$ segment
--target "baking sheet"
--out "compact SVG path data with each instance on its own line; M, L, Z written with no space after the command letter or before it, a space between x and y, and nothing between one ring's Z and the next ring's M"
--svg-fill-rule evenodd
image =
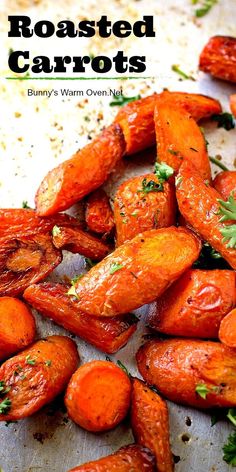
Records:
M1 73L0 160L0 207L20 207L24 199L33 207L33 199L36 188L47 171L68 157L97 133L104 125L109 124L117 110L109 107L110 97L51 97L28 96L28 87L35 91L56 89L94 90L123 87L124 94L133 95L140 92L143 96L167 86L170 90L199 91L220 99L225 110L228 110L228 96L235 91L234 87L212 79L197 71L198 54L208 37L217 34L236 35L236 0L219 1L208 15L200 20L193 17L193 6L190 0L148 0L133 1L115 0L111 1L79 0L1 0L0 8L1 18L1 45L6 54L1 54L0 63ZM80 46L73 41L60 43L60 54L67 53L70 46L70 54L86 51L97 53L105 48L107 54L123 48L129 55L147 53L148 73L156 79L131 81L107 81L97 84L73 82L64 83L7 81L3 78L9 74L7 63L7 52L10 47L19 49L26 46L25 40L7 38L7 14L28 14L33 18L54 20L67 17L73 19L98 18L105 13L112 19L126 18L133 22L144 14L155 15L157 38L138 42L131 38L122 44L116 39L104 43L96 39ZM51 405L29 419L7 425L0 423L0 472L65 472L72 467L89 460L101 457L134 440L127 421L111 432L97 435L85 431L68 420L60 399L55 405ZM233 427L222 421L211 427L210 414L169 403L172 450L176 457L176 472L225 472L231 470L222 459L222 447ZM236 163L235 130L228 132L223 129L216 129L215 124L206 124L206 131L210 155L220 154L231 169ZM118 166L105 186L110 195L120 182L132 175L141 174L151 169L153 154L147 158L142 156L126 159ZM137 332L127 346L110 358L121 360L132 374L136 375L135 353L144 340L146 307L136 311L141 318ZM55 271L50 279L56 280L66 275L71 277L87 269L82 257L64 252L64 262ZM36 314L38 337L54 333L69 334L65 330ZM106 356L76 337L82 363L95 359L102 359ZM195 77L197 81L180 81L177 75L171 71L171 64L179 64L182 69ZM45 40L32 39L28 47L36 54L45 49ZM58 41L47 41L46 50L55 52L58 48ZM73 207L74 214L79 214L79 207Z

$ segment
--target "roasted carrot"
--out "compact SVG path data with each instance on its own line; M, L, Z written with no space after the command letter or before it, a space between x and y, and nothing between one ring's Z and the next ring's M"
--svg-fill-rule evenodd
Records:
M147 447L154 453L156 458L157 470L160 472L171 472L174 470L173 459L170 447L169 438L169 427L168 410L166 402L156 393L152 390L139 379L135 378L132 382L131 409L131 421L132 429L136 442L141 445Z
M56 248L65 249L73 253L78 253L95 261L103 259L110 251L110 247L105 243L96 237L84 231L80 228L57 227L53 234L53 243Z
M88 196L86 204L86 210L85 217L88 228L92 231L99 234L110 234L114 227L114 219L112 210L109 201L108 197L106 193L103 189L98 189Z
M9 297L0 297L0 361L21 350L33 342L35 335L35 320L29 308L21 301L15 298Z
M227 407L236 406L236 380L234 375L236 366L236 355L235 350L218 342L188 339L172 339L168 340L160 341L155 340L144 344L139 350L136 357L139 371L147 383L155 386L159 392L170 400L181 404L185 404L201 408L218 407Z
M43 180L37 192L35 200L37 213L42 216L51 215L57 212L68 208L89 193L102 185L105 181L117 162L122 158L125 150L125 141L119 124L113 124L104 130L96 139L72 156L71 159L65 161L57 167L50 171Z
M181 213L187 222L193 227L196 232L225 258L227 262L231 265L233 269L236 269L236 251L234 247L230 247L228 242L224 240L224 234L226 226L221 220L222 216L220 213L220 202L221 196L216 190L205 183L195 167L190 163L186 161L181 166L178 174L177 181L176 194L179 207Z
M65 404L69 415L72 420L83 428L89 431L96 432L106 431L115 428L126 416L130 405L131 395L131 383L127 374L119 367L109 361L95 360L85 364L77 369L70 381L67 388L65 398Z
M149 449L134 444L123 447L116 452L108 456L76 467L70 470L69 472L136 472L153 472L156 470L155 465L155 459L153 455Z
M214 77L220 78L220 79L236 83L236 38L227 36L212 36L209 40L203 49L200 56L199 63L199 69L205 72L210 73Z
M231 112L236 119L236 94L232 94L230 97L230 106Z
M216 175L216 176L214 180L213 181L213 185L214 187L223 198L223 199L227 200L230 195L233 195L235 199L236 197L236 171L223 171Z
M61 284L43 283L44 284L32 285L27 288L24 293L24 298L36 309L44 316L50 318L55 322L76 335L84 339L89 343L95 346L99 349L107 353L111 354L122 348L128 341L136 329L137 319L133 315L129 314L113 318L99 318L84 314L78 307L78 302L76 298L68 295L68 287Z
M193 162L203 178L209 180L211 179L210 163L208 158L206 146L204 137L200 129L192 117L180 107L178 108L169 103L158 104L154 114L156 134L157 145L158 161L164 162L170 166L177 172L182 162L186 160Z
M222 343L230 347L235 348L236 346L236 308L235 308L226 315L221 322L219 332L219 338Z
M195 120L208 117L221 112L221 106L217 100L200 94L191 94L179 92L164 92L160 94L155 94L132 102L121 108L114 121L120 125L124 134L126 143L126 154L130 155L155 145L156 139L155 135L154 112L155 107L159 102L161 103L168 101L173 108L177 107L181 107L190 113Z
M141 232L155 228L167 227L175 224L176 204L173 182L166 181L160 184L157 176L151 173L141 176L134 177L126 181L118 188L114 201L114 214L116 226L116 242L118 246L124 242L131 239Z
M201 245L198 239L188 229L171 227L147 231L126 242L94 267L75 284L75 290L78 297L78 307L85 312L97 316L110 316L119 315L130 311L152 301L167 289L169 285L177 279L198 257Z
M236 302L235 283L235 272L230 270L204 270L192 269L187 271L161 296L149 307L148 319L148 323L151 327L159 332L176 336L183 336L205 338L217 338L220 323L224 316L234 307Z
M4 388L0 393L1 397L0 410L0 421L18 420L30 416L54 399L57 395L63 391L68 383L71 376L77 367L79 359L75 343L67 337L61 336L50 336L48 338L38 341L30 347L19 354L6 361L0 368L0 378L1 384Z
M13 237L12 239L0 240L0 296L7 295L14 296L24 291L27 286L44 278L61 262L62 256L60 251L53 246L52 241L51 233L39 233L39 234L31 235L24 237Z

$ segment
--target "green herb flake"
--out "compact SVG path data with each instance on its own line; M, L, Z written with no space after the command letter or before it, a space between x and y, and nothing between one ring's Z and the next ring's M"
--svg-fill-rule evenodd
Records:
M217 2L219 0L204 0L202 7L199 8L195 10L195 16L199 18L200 18L206 15ZM196 1L195 4L197 3Z
M61 231L59 227L56 225L55 224L52 230L52 233L53 237L60 235Z
M126 95L120 94L122 95L115 95L114 94L113 99L109 104L111 107L116 106L120 106L122 107L127 104L134 101L141 99L141 95L138 94L138 95L130 97L124 96Z
M33 366L36 364L36 360L31 358L30 355L27 355L25 359L26 359L26 363Z
M84 118L84 121L89 122L91 121L89 117L89 116L86 115Z
M236 466L236 431L234 431L233 434L229 435L227 442L223 447L223 454L224 452L223 459L224 461L232 466Z
M110 267L109 273L112 274L113 274L124 267L124 266L118 263L112 263Z
M173 155L177 156L178 155L178 151L176 151L172 149L168 149L168 152Z
M195 80L192 76L187 74L179 68L179 66L175 64L173 64L171 68L172 70L173 71L182 77L182 79L195 81Z
M163 187L162 183L158 183L152 180L148 181L147 180L145 177L142 182L142 189L140 190L138 190L138 192L142 192L146 194L152 192L158 192L163 191Z
M223 222L231 220L236 220L236 200L235 200L233 195L231 194L228 199L229 200L225 201L220 199L218 199L219 204L220 202L219 214L222 215L220 219L221 222Z
M91 268L95 266L97 263L97 262L85 257L85 260L87 267Z
M138 212L137 211L133 211L135 212L131 213L131 216L136 217L138 216Z
M6 387L6 385L4 381L0 381L0 396L4 395L10 391L10 387Z
M49 367L51 366L52 362L51 360L46 360L45 363L46 366Z
M0 414L7 414L9 411L11 407L11 400L9 398L5 398L1 403L0 401Z
M234 426L236 426L236 408L230 408L228 411L227 415L226 415L227 417Z
M236 224L232 225L226 226L220 229L220 231L223 236L223 243L227 243L226 246L226 247L231 248L231 249L236 248Z
M74 297L79 300L79 297L76 292L76 288L75 285L72 285L68 291L67 290L67 295L70 296Z
M182 176L176 176L175 179L175 186L177 187L181 184L183 180Z
M214 164L220 168L225 171L228 171L229 169L215 157L209 156L209 160Z
M227 112L223 112L225 113L215 114L212 116L212 120L217 122L218 123L217 127L220 128L222 127L223 128L228 131L235 128L235 122L234 118L232 114Z
M30 209L30 206L29 206L27 201L23 201L22 204L22 208L26 209Z
M117 360L117 364L125 373L128 377L131 377L131 375L125 365L119 360Z
M158 178L159 184L162 184L170 178L174 173L174 169L170 166L162 162L158 163L158 161L155 165L154 173ZM172 152L172 150L169 150L169 152ZM174 154L177 151L173 151Z
M210 391L205 384L201 383L199 385L198 383L195 389L196 393L202 398L205 400L207 396L208 393L210 393Z

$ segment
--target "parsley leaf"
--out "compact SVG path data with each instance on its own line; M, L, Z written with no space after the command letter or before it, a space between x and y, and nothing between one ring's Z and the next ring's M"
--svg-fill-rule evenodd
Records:
M30 365L35 365L36 361L36 360L31 358L30 355L27 355L26 358L26 363Z
M54 237L60 235L61 231L59 227L56 225L55 224L52 230L52 234Z
M235 427L236 425L236 408L230 408L228 411L227 416L226 414L227 418L231 421L231 424L232 422Z
M223 128L228 131L234 128L235 128L235 123L234 118L232 114L227 112L223 112L225 113L215 114L212 116L212 120L217 122L218 123L217 127L220 128L222 127Z
M46 360L45 363L46 366L50 367L52 363L52 361L50 360Z
M124 266L118 263L112 263L110 267L109 273L112 274L113 274L124 267Z
M222 222L230 220L236 220L236 201L233 196L234 195L230 195L227 201L226 201L219 199L218 200L219 204L220 202L219 214L223 215L220 220Z
M236 224L232 225L226 226L225 227L220 229L220 231L223 236L223 243L228 242L226 246L226 247L231 248L236 248Z
M113 100L108 104L111 106L121 106L121 107L131 102L141 99L141 95L139 94L135 96L129 97L126 96L122 94L123 95L115 95L113 96Z
M11 400L9 398L5 398L1 403L0 401L0 414L4 414L8 413L9 409L10 411L11 405Z
M234 433L230 435L229 434L228 441L222 448L224 453L223 458L224 461L229 464L233 466L236 466L236 431L234 431Z
M0 396L3 395L4 395L10 391L10 387L6 387L5 383L4 381L0 381Z
M187 74L180 69L178 65L174 64L173 64L171 68L172 70L173 71L180 75L183 79L188 80L196 81L195 80L192 76L191 76Z
M154 192L158 192L163 191L163 187L162 183L158 183L152 180L148 181L147 180L145 177L142 182L142 189L140 190L138 190L138 192L142 192L148 194L146 193Z
M206 384L200 383L199 385L198 383L195 389L196 393L202 398L205 400L208 393L210 393L210 389L207 388Z
M218 166L220 168L225 171L228 171L229 169L215 157L209 156L209 160L214 164Z
M219 0L204 0L202 7L195 10L195 16L198 17L202 17L206 15L217 2ZM195 4L198 2L196 1L193 3Z
M22 204L22 208L26 209L30 209L32 207L29 206L27 201L23 201Z
M67 292L67 295L70 296L72 296L78 299L79 299L79 296L77 294L75 284L74 285L73 284Z
M158 178L160 184L161 184L168 180L174 173L174 169L168 165L164 163L160 162L161 163L156 162L158 163L155 163L155 168L154 172L155 174Z
M125 365L119 360L117 360L117 365L125 372L128 377L131 377L131 375Z

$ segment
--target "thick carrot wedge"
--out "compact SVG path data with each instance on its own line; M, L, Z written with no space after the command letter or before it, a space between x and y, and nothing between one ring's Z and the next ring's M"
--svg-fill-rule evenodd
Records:
M12 239L0 240L0 295L7 295L14 296L24 291L25 288L32 283L40 281L48 275L61 262L62 256L60 251L53 246L52 241L51 233L41 233L32 235L24 237L20 236L19 238L13 236Z
M154 453L156 458L157 470L160 472L173 472L174 468L172 455L169 440L169 424L167 404L163 399L140 380L135 378L132 383L131 410L131 421L132 429L136 442L141 445L147 447Z
M74 468L67 472L136 472L152 472L156 471L155 464L155 460L154 456L149 449L140 446L136 445L130 445L123 447L116 452L111 455L102 458Z
M137 320L133 315L129 314L114 318L99 318L87 315L78 308L78 301L73 297L67 295L68 287L59 284L43 283L44 284L32 285L27 288L24 293L24 298L36 309L44 316L50 318L55 322L76 335L77 335L104 352L111 354L122 348L128 341L136 329Z
M33 342L35 335L35 321L31 312L23 302L15 298L9 297L0 297L0 361L21 350Z
M37 342L29 348L8 360L0 367L0 380L4 389L0 392L1 396L0 411L0 421L18 420L30 416L36 412L46 404L53 400L57 395L63 391L68 383L71 376L77 367L79 359L75 343L67 337L61 336L51 336Z
M236 309L234 309L228 313L221 322L219 332L219 338L222 343L230 347L235 348L236 346Z
M223 171L216 175L216 176L214 180L213 181L213 185L215 189L220 193L224 200L227 200L230 195L233 195L235 199L236 197L236 171Z
M89 431L96 432L106 431L115 428L126 416L130 405L131 395L131 383L129 377L121 368L109 361L95 360L85 364L77 369L70 381L67 388L65 398L65 404L70 418L81 427Z
M146 382L156 387L158 391L170 400L182 404L187 404L192 406L201 408L218 407L227 407L236 406L236 380L235 376L236 360L236 351L218 342L187 339L171 339L162 341L152 341L143 345L139 350L136 357L139 370Z
M125 141L119 124L113 124L104 130L95 140L73 155L71 159L67 160L48 173L42 182L37 192L35 200L37 213L42 216L51 215L57 212L68 208L83 197L99 187L103 184L114 167L118 160L122 159L125 149Z
M199 235L221 254L232 267L234 269L236 269L236 249L229 247L228 241L224 242L224 238L221 232L226 226L221 220L222 215L218 213L220 208L219 200L221 196L215 189L208 186L202 179L195 167L190 163L186 161L181 165L178 175L177 180L176 194L180 212L185 219Z
M155 228L167 227L175 224L176 204L173 182L166 181L161 186L157 177L155 174L146 174L146 175L134 177L126 181L119 187L115 196L114 205L114 214L116 226L116 242L118 247L124 242L131 239L141 232Z
M185 272L182 277L175 282L170 288L149 307L148 323L151 327L159 332L176 336L181 336L205 338L217 338L220 323L223 318L235 305L236 301L235 284L236 280L234 271L226 270L197 270L192 269Z
M230 106L231 112L236 119L236 94L232 94L230 97Z
M94 267L75 284L75 288L78 298L78 307L85 312L97 316L113 316L128 312L152 301L169 287L198 257L201 245L198 239L188 229L170 227L147 231L126 242Z
M169 92L165 91L159 95L155 94L130 103L120 109L115 119L115 122L120 124L125 137L126 145L126 154L129 155L145 149L154 145L156 141L155 132L154 113L155 106L160 102L168 101L173 108L181 107L190 113L192 117L196 120L202 119L221 112L221 106L217 100L200 94L191 94L179 92Z
M158 160L164 162L170 166L177 172L183 160L188 160L194 163L203 178L209 180L211 179L210 163L208 158L206 146L204 137L199 127L189 113L184 111L181 107L174 107L169 103L156 105L154 117L156 133Z
M205 72L210 73L214 77L220 78L220 79L236 83L236 38L232 37L224 36L215 36L211 37L206 45L203 49L200 56L199 63L199 69Z
M98 189L88 196L86 204L86 211L85 218L89 229L94 232L100 234L109 234L113 230L114 226L114 219L112 210L110 205L109 200L107 195L103 189Z
M78 253L93 260L101 260L108 254L110 250L109 246L99 239L95 237L87 232L83 231L81 228L57 227L57 230L53 234L53 243L56 247L61 249L65 249L73 253Z

